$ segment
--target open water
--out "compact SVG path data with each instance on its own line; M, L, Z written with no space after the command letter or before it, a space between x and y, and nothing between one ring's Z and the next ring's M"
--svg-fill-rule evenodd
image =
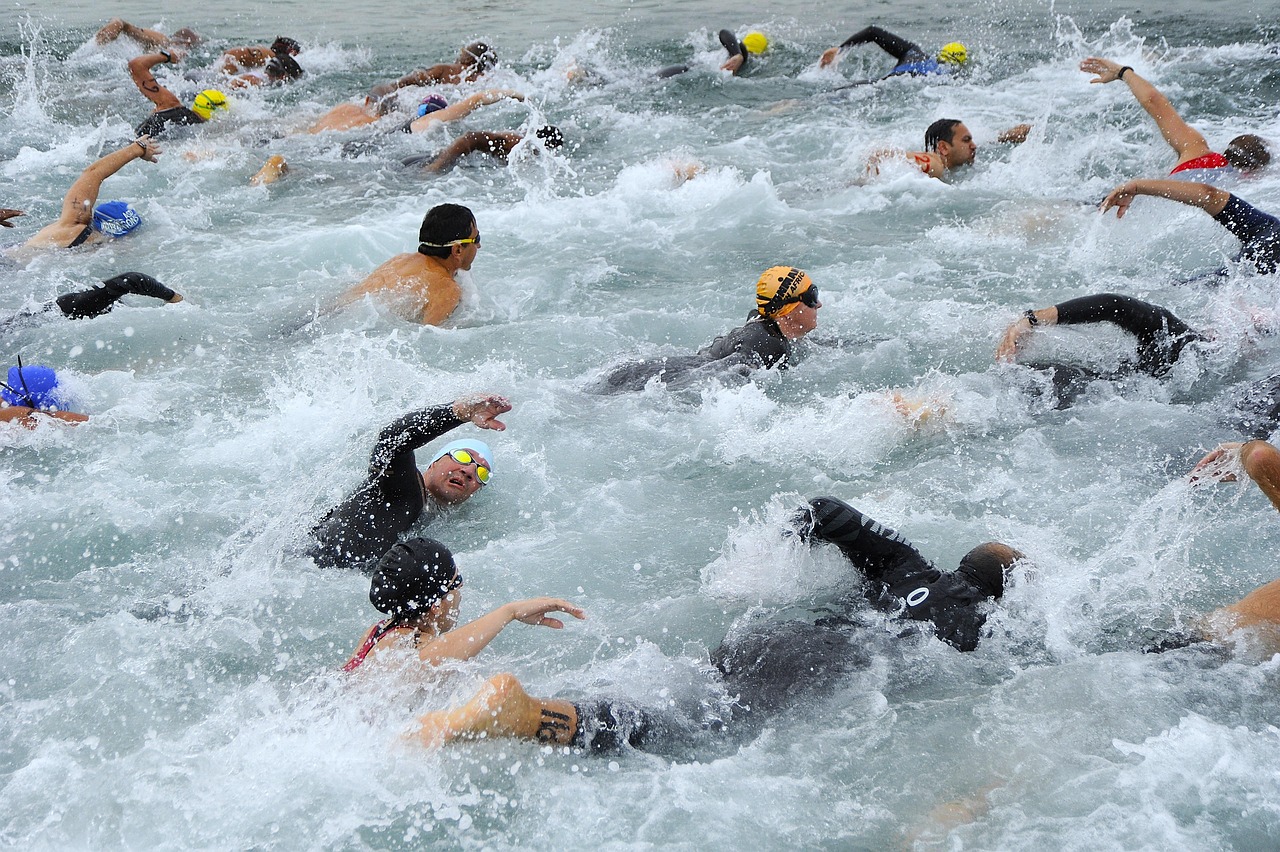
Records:
M98 7L21 0L0 11L0 204L28 210L2 238L13 247L54 217L69 182L149 112L123 69L131 49L90 44L108 14L168 30L188 24L211 38L183 67L206 68L224 46L298 37L307 78L291 89L238 95L231 115L110 179L102 197L132 199L147 223L134 237L94 249L0 259L0 307L11 313L131 268L152 274L187 296L178 306L131 298L106 317L9 330L0 352L57 367L89 424L0 433L0 846L27 849L753 848L1274 849L1280 841L1280 659L1252 649L1141 655L1143 641L1277 577L1280 518L1251 484L1192 491L1181 478L1207 448L1236 437L1219 404L1225 388L1276 372L1276 341L1248 333L1251 309L1277 309L1276 280L1240 274L1215 290L1170 284L1235 253L1234 241L1200 212L1145 198L1120 223L1090 206L1125 178L1166 173L1172 157L1123 85L1090 86L1077 61L1097 53L1139 68L1220 149L1238 131L1280 140L1280 34L1273 13L1241 0L1147 4L995 2L984 9L918 4L539 3L413 4L123 2ZM399 742L413 714L459 700L495 671L515 671L536 694L618 696L694 710L723 706L706 657L729 629L806 609L857 582L838 557L783 542L777 527L805 498L836 494L906 534L944 569L980 540L1009 540L1032 556L973 655L880 622L867 633L872 664L828 698L775 719L758 737L665 757L635 753L607 760L508 741L422 752ZM464 616L540 593L577 599L591 616L559 633L514 625L478 660L426 682L354 685L336 672L376 614L363 576L321 571L293 553L313 521L360 480L376 430L404 411L481 389L513 399L490 488L429 531L454 547L467 580ZM1022 310L1104 290L1144 297L1219 335L1219 346L1179 365L1170 380L1099 384L1069 411L1052 410L1026 369L992 364L998 334ZM823 292L818 342L792 371L602 399L583 390L606 366L626 358L693 350L744 320L759 271L776 263L805 267ZM504 63L488 82L526 93L427 137L398 136L354 160L340 155L351 134L287 136L333 105L421 64L448 60L473 37L495 44ZM412 250L423 211L446 200L472 206L484 238L463 305L445 328L414 327L367 303L282 335L392 254ZM831 91L889 66L872 48L819 72L816 55L872 21L933 47L958 37L975 58L968 76ZM425 180L397 164L468 129L530 129L550 120L565 130L569 151ZM939 116L965 119L982 146L977 164L945 184L893 166L864 183L865 157L882 146L919 147L924 127ZM744 79L719 74L718 28L766 31L773 48ZM1034 349L1115 362L1127 342L1097 329L1041 334ZM884 401L894 387L938 399L943 411L919 428ZM1233 187L1261 208L1280 212L1280 168ZM973 819L949 832L928 815L949 800L983 800ZM294 172L267 189L246 182L270 153L285 155ZM1035 129L1019 148L992 144L999 130L1025 120ZM663 83L651 72L679 60L696 69ZM704 170L681 184L672 166L690 161ZM183 97L202 86L168 77Z

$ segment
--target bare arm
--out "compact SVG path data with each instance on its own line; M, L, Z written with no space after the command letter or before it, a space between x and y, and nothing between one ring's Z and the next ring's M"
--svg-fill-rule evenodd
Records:
M73 424L88 421L88 415L67 411L43 411L23 406L6 406L0 408L0 423L7 422L15 422L28 429L34 429L39 422L38 417L45 416Z
M548 614L562 612L583 620L586 616L582 609L565 600L553 598L537 598L530 600L508 603L465 625L450 631L430 642L419 646L419 658L432 665L438 665L448 660L469 660L478 654L513 621L559 629L564 627L563 621Z
M1016 358L1018 347L1027 334L1032 333L1036 327L1057 325L1058 319L1058 310L1056 306L1052 306L1027 312L1006 329L996 350L996 360L1006 362L1013 362Z
M483 105L489 105L506 98L524 101L523 95L512 90L494 89L476 93L447 107L417 118L410 125L412 133L422 132L436 122L449 122L465 117Z
M56 225L89 225L92 221L92 211L103 182L133 160L141 158L154 163L162 150L144 136L105 156L86 168L69 189L64 199L60 216Z
M457 82L457 72L454 66L446 65L438 65L423 69L417 69L394 81L377 85L370 90L369 97L375 100L382 98L400 88L411 86L421 86L441 82Z
M1114 207L1118 218L1123 218L1134 198L1140 195L1145 195L1164 198L1199 208L1212 216L1217 216L1223 210L1230 199L1230 193L1211 185L1164 179L1147 179L1130 181L1116 188L1103 201L1100 208L1103 213Z
M147 54L130 60L128 66L131 77L140 92L155 105L157 110L169 109L182 106L180 100L169 90L157 82L151 70L156 65L168 62L176 62L182 58L182 54L167 52Z
M1253 480L1276 508L1280 511L1280 449L1265 441L1256 440L1245 443L1233 442L1223 443L1202 458L1192 470L1189 479L1194 486L1207 482L1225 482L1236 481L1236 472L1241 469Z
M463 135L446 148L434 161L424 167L427 172L438 173L446 171L455 165L459 159L472 153L486 153L504 162L512 149L523 138L514 133L498 133L482 131L475 131Z
M1176 152L1180 163L1211 153L1208 143L1202 135L1183 120L1163 94L1131 68L1109 60L1097 57L1090 57L1080 62L1081 71L1097 75L1090 82L1094 84L1112 82L1120 78L1127 84L1138 103L1155 121L1165 140Z

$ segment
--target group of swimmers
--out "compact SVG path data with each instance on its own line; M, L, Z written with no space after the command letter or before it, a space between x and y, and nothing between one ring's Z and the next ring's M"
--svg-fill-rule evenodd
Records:
M426 665L473 658L514 621L560 629L564 616L586 617L578 604L551 596L512 602L459 626L462 576L446 544L406 534L470 499L491 482L496 455L486 441L468 435L439 446L421 471L415 452L467 424L499 432L512 403L499 393L477 393L407 413L377 434L364 481L312 527L308 556L320 567L359 569L371 575L370 602L388 617L371 627L343 669L353 673L381 657L416 653ZM973 547L953 572L938 571L907 539L835 497L815 497L780 533L816 546L831 545L860 570L867 583L842 614L825 619L773 623L729 637L711 656L728 691L738 697L734 716L717 724L742 727L833 682L866 659L859 647L858 611L867 604L901 619L927 626L942 641L965 653L978 647L992 603L1000 599L1022 552L1001 542ZM1122 217L1139 194L1165 198L1202 209L1242 241L1241 260L1268 275L1280 266L1280 221L1213 184L1229 172L1263 168L1270 160L1266 143L1254 135L1237 136L1221 155L1182 120L1158 91L1129 67L1092 57L1080 64L1096 83L1125 82L1177 154L1176 179L1132 180L1114 189L1101 204ZM425 744L488 736L512 736L606 752L627 747L660 748L686 734L690 721L609 698L581 702L531 697L513 675L496 675L464 706L422 715L413 735ZM209 120L228 100L219 89L202 90L188 109L151 74L158 64L179 62L200 37L186 29L169 36L114 20L98 34L99 44L125 35L151 51L128 62L130 77L155 108L135 139L91 164L67 192L59 218L26 241L31 248L71 248L134 231L140 217L122 202L96 203L102 182L135 159L153 162L163 152L152 137ZM814 280L801 268L779 264L764 271L755 283L755 304L744 324L689 355L622 363L605 371L591 386L596 393L624 393L658 382L673 386L705 376L789 368L799 342L816 328L822 303ZM335 301L334 308L371 296L384 300L409 321L436 325L448 320L462 300L455 274L470 269L482 245L479 222L463 204L440 204L425 213L416 250L389 259ZM1014 361L1027 335L1057 324L1112 323L1136 337L1138 358L1131 368L1158 377L1207 337L1161 307L1119 294L1099 294L1027 311L1007 328L996 355ZM487 44L465 45L456 61L416 70L329 111L311 131L346 130L372 124L399 108L396 93L411 87L478 82L494 65L497 56ZM821 55L825 67L859 44L876 44L896 61L884 77L950 75L970 60L965 45L953 41L931 58L917 45L872 25ZM1191 476L1195 482L1226 481L1243 472L1280 510L1280 451L1264 440L1223 444L1202 459ZM145 274L130 271L83 292L67 294L8 323L59 312L72 320L102 315L129 293L177 303L183 296ZM935 179L973 162L978 148L963 121L942 118L925 130L923 151L878 153L871 165L901 156ZM84 417L58 408L51 370L18 364L0 387L0 419L30 422L43 411L70 421ZM282 36L268 46L231 49L217 66L233 88L262 70L260 82L278 83L300 76L298 43ZM1280 628L1280 580L1211 615L1188 641L1220 641L1242 627ZM523 140L522 134L472 132L424 162L428 170L440 171L470 153L484 153L504 161ZM401 128L410 134L519 93L486 89L452 106L429 93ZM1256 388L1241 407L1263 435L1280 423L1280 373ZM769 44L759 32L739 39L726 29L719 36L730 56L723 70L739 75ZM1098 374L1065 365L1045 365L1062 406ZM533 134L550 150L563 140L550 125ZM1003 142L1021 143L1031 130L1024 123L1000 135ZM21 211L4 209L0 222L6 228ZM285 174L278 162L270 180Z

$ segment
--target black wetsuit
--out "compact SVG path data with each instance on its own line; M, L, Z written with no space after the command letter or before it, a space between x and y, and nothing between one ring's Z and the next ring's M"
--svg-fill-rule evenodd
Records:
M462 424L448 404L409 413L382 430L372 452L366 480L353 494L328 512L312 530L313 544L307 553L322 567L345 567L371 570L374 562L396 543L400 534L410 529L425 507L427 498L413 451Z
M840 500L823 496L810 502L809 525L807 532L802 521L801 533L818 540L836 544L847 558L862 570L868 581L864 596L877 608L915 620L933 622L939 638L964 652L976 649L986 616L984 603L994 595L963 563L956 572L944 573L934 567L900 534L882 525Z
M1251 262L1261 274L1274 274L1280 265L1280 219L1261 211L1232 194L1224 209L1214 218L1242 242L1242 249L1237 259Z
M172 126L187 126L201 124L206 121L200 115L186 107L180 106L154 112L135 129L135 135L157 138L163 135Z
M896 76L917 76L948 73L950 69L939 61L925 54L919 45L873 25L865 28L847 39L838 47L842 50L869 42L874 43L896 60L896 66L882 77L860 81L850 86L865 85Z
M754 311L746 324L716 339L693 355L664 357L620 365L590 387L594 392L607 394L641 390L653 377L661 377L665 383L673 384L687 378L700 368L712 367L719 372L739 367L748 370L777 367L784 370L793 356L793 344L782 333L776 321L764 318Z
M750 53L731 31L723 29L718 32L718 39L727 51L729 60L735 56L741 56L743 60L742 64L734 73L739 76L746 69L750 59ZM691 70L691 66L687 64L679 64L661 68L657 73L658 77L662 79L673 77Z
M56 309L69 319L80 319L96 317L109 312L124 295L132 294L157 298L166 301L173 299L176 293L153 277L139 272L126 272L104 281L102 286L96 286L84 291L65 294L39 308L12 316L0 321L0 330L8 330L13 327L29 325L27 321L49 313Z
M1165 308L1130 297L1116 294L1104 293L1070 300L1056 305L1058 314L1057 325L1067 325L1109 322L1137 337L1138 360L1135 366L1137 370L1159 377L1167 373L1189 343L1206 339Z

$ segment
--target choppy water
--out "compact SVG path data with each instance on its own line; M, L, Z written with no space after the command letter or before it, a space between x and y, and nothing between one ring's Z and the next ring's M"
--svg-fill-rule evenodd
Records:
M0 692L0 844L21 848L888 848L923 826L935 805L989 790L990 810L936 843L953 848L1267 849L1280 838L1280 670L1274 657L1136 653L1148 632L1183 623L1276 577L1280 523L1252 486L1194 493L1178 480L1206 448L1233 437L1218 402L1223 388L1276 371L1275 341L1246 337L1249 305L1276 309L1275 280L1240 277L1216 291L1170 286L1170 279L1218 264L1236 245L1201 213L1144 198L1121 223L1088 207L1123 178L1164 173L1171 157L1123 88L1089 86L1078 58L1101 53L1141 69L1217 147L1245 129L1279 140L1277 26L1240 2L1130 7L1005 3L988 16L938 15L923 5L765 7L747 18L725 4L482 4L466 16L393 2L374 18L338 4L233 5L215 13L129 2L111 8L137 24L190 25L214 38L186 66L208 65L221 47L290 34L304 41L305 81L289 90L242 95L231 117L110 179L103 196L134 199L147 226L114 246L0 262L5 312L131 268L154 274L188 298L163 308L133 298L106 317L9 331L1 351L58 367L90 424L0 434L0 629L6 637ZM906 533L944 568L982 539L1013 541L1037 563L995 611L992 637L970 656L928 639L874 645L872 666L831 699L778 719L757 739L675 760L639 754L608 761L505 742L425 754L398 744L410 714L460 698L492 671L513 670L537 693L716 705L706 654L733 625L821 600L853 580L838 559L785 545L775 528L801 499L835 493ZM574 597L592 617L558 634L514 626L479 660L444 680L358 691L335 672L375 613L363 577L319 571L290 552L317 516L359 481L376 430L407 409L484 388L513 398L491 488L431 531L454 546L468 581L467 614L536 593ZM10 246L52 218L73 177L149 111L125 75L126 49L88 46L100 10L19 3L0 12L0 206L26 207ZM1221 335L1222 344L1161 383L1103 385L1063 413L1027 393L1028 373L991 364L998 333L1020 310L1106 289L1148 298ZM807 268L824 294L818 346L790 373L605 399L582 392L604 366L627 357L691 350L743 320L758 272L779 262ZM477 113L462 126L343 160L344 135L274 139L373 83L445 58L473 36L494 42L505 62L492 81L529 97ZM423 211L446 200L473 207L485 242L449 328L417 328L364 304L289 336L278 333L413 243ZM871 51L847 57L838 75L814 69L816 54L872 19L928 45L961 37L977 58L971 76L941 84L904 80L827 95L839 83L886 67ZM949 185L894 169L859 186L865 155L883 145L916 146L930 120L963 117L982 143L1023 119L1036 125L1023 147L984 146L977 165ZM563 127L573 151L424 180L397 167L397 158L441 146L455 130L531 128L549 120ZM752 77L717 74L719 27L765 29L775 46ZM883 400L891 387L946 399L947 415L913 430ZM1125 347L1120 335L1058 333L1041 346L1113 359ZM1238 186L1259 207L1280 211L1280 172L1273 169ZM269 153L285 154L295 172L270 189L246 184ZM662 84L650 72L692 57L697 70ZM704 174L678 185L671 163L699 161ZM572 62L590 72L584 85L564 81Z

